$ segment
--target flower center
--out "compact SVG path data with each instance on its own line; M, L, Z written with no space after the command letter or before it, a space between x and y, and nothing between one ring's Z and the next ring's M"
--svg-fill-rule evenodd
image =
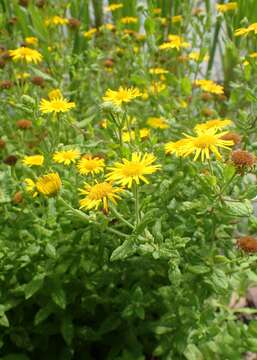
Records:
M131 162L130 164L126 164L126 167L123 168L123 175L127 177L139 176L142 175L143 171L143 165L139 163Z
M194 145L199 148L205 148L216 144L216 138L214 136L210 135L203 135L194 140Z
M111 193L113 189L111 184L104 182L105 183L100 183L95 185L92 187L88 196L91 200L97 200L101 199L105 197Z

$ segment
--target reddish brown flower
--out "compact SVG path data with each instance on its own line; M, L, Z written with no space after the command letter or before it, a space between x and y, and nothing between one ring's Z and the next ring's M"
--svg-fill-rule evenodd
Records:
M203 108L202 110L202 114L207 117L214 116L214 110L207 108Z
M26 130L24 129L28 129L32 127L32 121L25 119L21 119L17 121L16 124L18 128Z
M246 236L239 238L237 241L237 246L242 250L248 253L252 253L257 252L257 239L252 236Z
M43 8L46 4L46 0L37 0L36 2L36 6L39 8Z
M22 202L23 201L23 197L22 192L19 191L15 193L12 199L12 201L14 204L18 204Z
M31 78L31 82L35 85L37 86L44 87L44 78L40 76L35 76Z
M202 93L201 98L203 101L208 101L213 99L211 98L213 98L211 94L207 93Z
M76 29L80 27L81 23L81 21L75 18L71 18L69 19L68 20L68 26L72 29Z
M28 7L29 3L29 0L19 0L19 5L23 6L24 7Z
M14 166L16 163L18 159L17 156L13 155L10 155L6 157L3 161L6 165Z
M0 137L0 149L4 149L6 145L6 142L2 139Z
M236 145L240 144L241 140L241 136L239 134L232 132L228 132L228 133L222 136L221 139L224 140L231 140L235 143L233 144Z
M242 168L251 167L255 164L255 156L247 151L246 151L239 149L234 151L233 151L231 155L231 159L235 166L242 169Z
M0 88L3 89L9 89L13 86L13 82L9 80L4 80L0 81Z
M109 68L113 67L114 63L113 59L109 58L111 59L106 59L104 62L104 66L108 68Z

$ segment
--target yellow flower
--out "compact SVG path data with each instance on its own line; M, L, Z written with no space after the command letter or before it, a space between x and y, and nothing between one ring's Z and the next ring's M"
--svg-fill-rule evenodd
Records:
M162 68L150 68L149 73L151 74L158 75L162 75L168 73L168 71Z
M108 181L113 181L123 186L128 186L126 187L131 188L133 182L139 184L141 180L148 184L148 180L144 176L154 173L162 167L159 165L151 165L157 158L152 154L145 153L145 154L133 152L131 160L123 159L122 162L116 162L113 167L109 168L110 172L107 176Z
M235 2L229 2L231 3L221 4L217 4L216 7L217 11L224 13L228 11L235 10L238 8L238 4Z
M83 36L87 38L92 38L92 37L97 31L97 29L95 28L93 28L87 31L83 32Z
M251 32L253 31L256 35L257 33L257 23L254 23L250 25L246 28L242 28L236 29L234 35L235 33L235 36L247 35Z
M138 22L138 18L136 17L125 17L121 18L120 22L123 24L134 24Z
M35 37L26 37L25 39L25 43L28 45L33 45L37 46L38 44L38 39Z
M48 98L51 100L55 98L62 98L62 94L60 89L56 88L57 89L54 89L49 92L48 93Z
M25 156L23 160L22 159L23 164L29 167L34 166L42 166L44 162L44 156L42 155L34 155L32 156Z
M111 23L107 23L103 25L100 27L100 30L107 30L111 31L115 29L115 26Z
M32 194L33 197L35 197L39 194L38 193L36 190L36 184L32 179L28 178L27 178L23 181L25 181L26 187L26 191L27 191Z
M166 89L166 84L163 84L165 83L158 81L160 82L155 81L157 82L152 82L151 86L150 84L150 89L149 89L152 94L157 94L161 92Z
M135 140L136 136L136 132L133 130L129 131L127 131L123 132L122 137L123 141L126 142L130 142L134 140ZM140 139L144 139L148 137L149 137L150 131L149 129L145 128L139 130L139 137Z
M196 85L201 87L201 89L207 92L213 93L216 94L223 94L224 92L224 88L220 85L217 84L211 80L207 80L201 79L203 80L196 80L195 83Z
M222 137L228 132L222 132L216 135L216 130L210 129L205 132L201 132L195 137L187 135L185 141L181 145L177 152L179 156L185 157L194 153L195 153L194 160L195 162L201 154L201 161L205 161L205 157L208 161L210 158L210 152L214 153L218 160L222 158L219 152L218 147L229 149L229 146L233 146L234 142L230 140L222 140Z
M103 205L103 209L108 213L108 202L110 201L117 205L116 200L122 199L117 194L122 192L124 190L121 188L114 188L110 182L103 182L101 183L96 183L95 185L91 185L86 183L84 185L84 189L79 189L81 194L86 196L80 201L80 209L84 208L88 210L95 209L97 210L102 203Z
M36 182L36 188L38 192L46 196L52 196L56 195L61 188L62 183L58 173L49 173L38 178Z
M93 174L97 174L103 171L104 165L104 159L102 159L96 156L96 157L91 156L93 155L84 155L80 160L77 165L78 170L80 174L84 175Z
M183 18L181 15L175 15L177 16L173 16L172 19L172 23L175 23L182 22Z
M202 61L207 61L209 60L209 56L207 55L206 54L203 58L200 53L201 52L191 52L188 56L190 60L193 60L197 62Z
M40 104L40 111L43 113L52 113L56 114L62 112L66 112L70 110L75 107L75 103L74 102L70 102L66 99L62 97L57 97L59 98L53 98L49 101L45 99L41 99Z
M102 119L99 124L101 128L102 128L106 129L108 126L108 120L106 119Z
M29 63L31 62L38 63L42 61L42 56L37 50L28 48L29 47L21 47L14 50L9 50L10 55L13 59L14 61L21 60L25 60L25 62Z
M168 42L166 42L160 45L159 48L161 50L163 50L174 49L174 48L178 50L182 48L187 48L191 45L187 42L185 42L181 36L175 35L170 34L168 37Z
M232 121L228 119L220 120L222 119L214 119L201 124L199 124L195 126L194 131L195 129L197 133L203 132L207 130L212 129L219 130L227 126L232 124Z
M117 4L110 4L110 5L105 7L105 11L108 12L112 12L122 8L124 5L120 3L115 3Z
M134 98L141 96L141 95L140 91L136 88L130 87L132 88L128 88L118 87L120 88L116 91L109 89L106 92L104 97L103 98L104 102L108 102L112 103L117 106L121 106L123 103L127 103L131 102Z
M30 74L26 72L21 73L16 74L16 76L15 76L17 80L24 80L30 77Z
M53 156L53 160L57 163L62 163L65 165L70 165L70 164L75 162L80 156L80 151L77 149L73 149L75 150L68 150L60 151L56 152Z
M183 148L183 145L187 144L187 139L182 139L175 142L172 141L166 144L165 145L165 153L167 154L171 154L175 153L177 155L175 156L180 156L180 149Z
M53 17L46 19L45 22L46 26L57 25L64 25L68 23L68 19L58 16L53 16Z
M159 128L160 129L164 129L169 128L169 125L164 118L153 117L149 117L151 118L148 118L147 123L150 127L157 129Z

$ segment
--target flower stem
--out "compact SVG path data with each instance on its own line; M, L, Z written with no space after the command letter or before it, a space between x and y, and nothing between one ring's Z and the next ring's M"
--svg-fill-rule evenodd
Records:
M133 189L135 201L135 207L136 223L136 227L139 224L140 220L140 212L139 195L139 189L137 184L135 182L133 185L134 188Z
M134 226L123 217L117 210L114 206L110 204L109 206L114 215L125 224L129 227L134 230Z

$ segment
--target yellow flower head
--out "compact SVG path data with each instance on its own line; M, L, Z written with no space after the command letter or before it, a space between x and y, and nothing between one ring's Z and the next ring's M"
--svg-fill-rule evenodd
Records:
M111 31L115 29L115 25L114 25L111 23L107 23L103 25L100 27L100 30L107 30Z
M227 126L232 124L232 121L228 119L220 120L222 119L213 119L201 124L197 124L194 129L198 133L203 132L210 129L219 130Z
M26 187L26 191L32 194L33 197L36 197L38 193L36 190L36 183L32 180L33 179L27 178L23 181L25 181Z
M22 159L23 164L29 167L34 166L42 166L44 162L44 156L42 155L34 155L32 156L28 156L24 157L23 161Z
M195 83L198 86L203 90L207 92L214 93L212 94L217 94L219 95L224 93L224 89L223 86L217 84L213 81L211 80L207 80L201 79L203 80L196 80Z
M68 19L58 16L53 16L53 17L46 19L45 22L46 26L49 26L54 25L52 26L65 25L69 23Z
M80 174L84 175L93 174L97 174L103 171L104 167L104 159L102 159L98 157L94 157L91 155L84 155L79 161L77 165L78 170Z
M173 16L171 20L172 20L172 23L178 23L182 22L183 18L181 15L175 15L177 16Z
M109 168L110 172L107 176L108 181L112 181L124 186L131 188L133 182L139 184L141 179L144 183L148 183L148 181L144 176L154 173L162 167L159 165L152 165L156 158L153 154L145 154L133 152L131 160L123 159L122 162L116 162L113 167Z
M183 145L187 144L187 139L182 139L174 142L172 141L166 144L165 145L165 153L167 154L171 154L175 153L177 155L175 156L180 156L180 149L183 148Z
M105 7L105 11L108 12L112 12L122 8L124 5L121 3L117 3L113 4L109 4L111 5Z
M236 35L234 36L238 36L247 35L251 32L254 32L254 34L257 34L257 23L254 23L250 25L246 28L242 28L236 29L234 34Z
M164 50L173 49L179 50L182 48L187 48L191 45L189 43L184 41L184 40L181 36L175 35L170 34L168 37L168 42L166 42L160 45L159 48L160 50Z
M201 154L201 161L204 161L205 159L209 160L211 151L219 160L222 158L219 152L218 148L224 148L230 150L229 146L233 146L234 142L230 140L223 140L222 137L228 132L223 132L216 134L216 130L210 129L205 132L201 132L195 137L187 135L185 141L179 145L181 146L177 151L177 155L185 157L195 153L194 160L195 162Z
M192 52L188 55L189 59L197 62L202 61L207 61L209 60L209 56L207 55L205 55L202 59L200 52L194 52L196 51Z
M147 128L142 128L141 130L140 128L139 134L141 139L144 139L149 137L150 135L150 130Z
M43 113L52 113L56 114L62 112L66 112L70 110L75 107L75 103L74 102L70 102L66 99L62 97L57 97L59 98L52 98L50 101L45 99L41 99L40 104L40 111Z
M113 105L120 106L124 103L128 103L130 102L137 97L141 96L139 89L131 87L132 88L124 88L120 86L118 90L116 91L109 89L106 92L104 97L103 98L104 102L109 102L113 104Z
M46 196L53 196L57 194L61 188L62 183L58 173L49 173L38 178L36 182L36 188L38 192Z
M30 77L30 74L26 72L24 72L16 74L16 79L19 80L24 80Z
M231 3L221 4L217 4L216 7L217 11L220 12L224 13L228 11L235 10L238 8L238 4L235 2L229 2Z
M157 75L163 75L167 73L168 73L168 71L162 68L151 68L149 71L150 74Z
M35 37L26 37L25 39L25 43L28 45L32 45L37 46L38 44L38 39Z
M9 50L9 53L12 58L15 61L20 60L24 61L23 60L28 63L35 62L33 63L38 63L42 61L42 56L37 50L28 48L29 47L21 47L14 50Z
M97 29L95 28L93 28L87 31L83 32L83 36L86 38L92 38L92 37L97 31Z
M149 89L152 94L154 94L154 95L159 93L166 89L166 84L160 81L156 81L152 82Z
M95 209L97 210L102 203L104 209L108 213L108 202L110 201L115 204L118 203L115 201L120 199L120 195L116 195L124 190L121 188L116 188L112 186L112 183L108 182L102 182L100 183L96 183L95 185L91 185L86 183L84 185L84 189L79 189L81 194L86 196L80 201L80 209L84 208L88 210Z
M121 18L120 22L123 24L134 24L138 22L138 18L136 17L125 17Z
M130 142L135 140L136 138L136 133L133 129L132 131L127 131L123 132L122 136L123 142ZM139 137L140 139L144 139L148 137L149 137L150 131L149 129L145 128L139 130Z
M157 129L164 129L169 128L169 125L164 118L153 117L149 117L147 121L147 124L151 127Z
M72 163L76 162L76 161L80 156L80 151L77 149L73 149L75 150L69 150L59 151L54 154L53 157L54 162L58 163L62 163L65 165L69 165Z
M56 88L57 89L54 89L49 92L48 93L48 98L51 100L55 98L62 98L63 95L62 94L60 89Z

